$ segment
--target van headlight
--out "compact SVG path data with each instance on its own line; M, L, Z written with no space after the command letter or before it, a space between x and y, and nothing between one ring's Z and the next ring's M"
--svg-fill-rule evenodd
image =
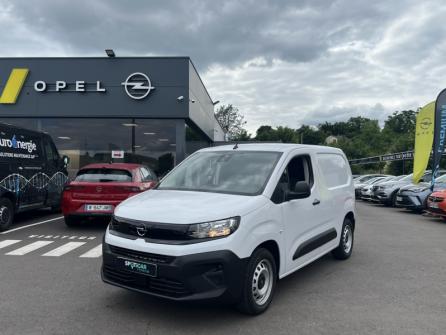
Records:
M211 238L224 237L230 235L238 229L240 221L240 217L234 217L221 220L189 225L188 234L191 238L201 239L204 238Z

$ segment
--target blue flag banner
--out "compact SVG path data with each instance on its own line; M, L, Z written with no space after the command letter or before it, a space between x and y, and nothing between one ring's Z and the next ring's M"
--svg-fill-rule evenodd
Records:
M436 178L440 169L440 163L444 148L446 137L446 89L441 91L436 100L435 107L434 135L433 150L433 174L431 184L432 188Z

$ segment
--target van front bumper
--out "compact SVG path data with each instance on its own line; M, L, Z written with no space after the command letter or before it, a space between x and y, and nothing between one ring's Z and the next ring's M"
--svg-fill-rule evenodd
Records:
M109 284L158 297L179 301L190 301L216 299L225 302L237 302L242 292L242 283L249 258L241 259L232 252L227 250L216 251L182 256L169 256L140 252L111 245L103 242L103 262L101 274L104 282ZM147 275L133 272L123 267L123 260L154 264L156 265L156 276L152 277Z

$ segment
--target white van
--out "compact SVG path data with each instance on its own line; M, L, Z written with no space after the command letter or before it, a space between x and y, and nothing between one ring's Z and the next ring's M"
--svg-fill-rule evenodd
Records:
M163 178L156 188L130 198L118 206L104 237L102 277L106 283L156 296L182 301L218 298L237 303L240 310L249 314L259 314L266 310L272 299L277 281L330 252L338 259L347 259L352 253L355 224L355 198L351 172L347 159L341 150L329 147L288 144L243 144L203 149L190 156Z

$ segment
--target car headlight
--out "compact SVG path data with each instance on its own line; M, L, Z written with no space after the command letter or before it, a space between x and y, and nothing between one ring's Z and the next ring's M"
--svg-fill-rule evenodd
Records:
M193 238L199 239L204 238L214 238L227 236L231 234L237 230L239 226L240 221L240 217L234 217L226 219L190 225L188 231L188 235Z

